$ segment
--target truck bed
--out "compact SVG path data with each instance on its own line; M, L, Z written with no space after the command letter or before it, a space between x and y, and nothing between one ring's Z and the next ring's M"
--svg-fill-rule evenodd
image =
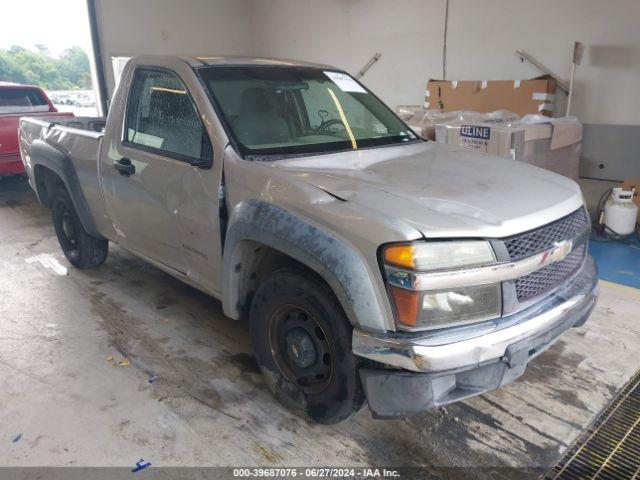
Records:
M25 166L29 168L31 149L34 141L40 140L62 152L70 159L78 170L79 176L85 168L91 168L95 176L101 138L104 136L105 117L69 117L57 116L44 118L34 117L23 117L20 121L20 150Z
M49 117L43 118L29 117L20 119L20 150L31 185L35 190L34 175L34 165L31 161L32 148L35 142L41 142L61 153L66 157L71 167L68 171L73 171L89 208L94 215L99 231L103 231L101 227L110 229L111 225L105 221L106 215L104 203L101 196L99 165L100 149L106 121L105 117ZM38 162L47 166L47 162L38 161Z
M65 127L71 128L75 130L84 130L102 133L106 124L106 117L72 117L61 115L48 115L43 117L39 116L27 117L23 117L23 120L28 121L34 120L41 124L45 124L50 126Z
M49 112L26 112L4 113L0 114L0 176L8 175L12 175L24 173L24 169L21 161L18 136L18 131L19 123L21 118L38 118L49 122L53 119L63 122L73 120L71 113Z

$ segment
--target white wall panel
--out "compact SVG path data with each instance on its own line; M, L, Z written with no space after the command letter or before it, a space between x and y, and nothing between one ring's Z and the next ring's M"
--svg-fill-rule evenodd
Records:
M247 55L252 53L253 47L251 28L251 16L250 0L101 0L96 2L103 56L109 91L113 91L113 69L110 57L115 56L129 56L143 54L167 54L200 55L214 53Z
M428 78L442 76L442 60L445 0L98 0L98 7L103 53L108 80L113 81L110 57L146 53L191 54L223 53L256 55L300 59L336 65L354 74L378 51L383 55L362 80L389 105L422 102ZM562 79L568 80L573 42L578 39L586 45L583 63L577 73L573 111L586 123L599 123L640 125L640 1L636 0L480 0L450 0L447 52L447 78L452 79L511 79L536 77L539 72L516 57L513 50L524 50L546 65Z
M356 74L376 52L382 53L382 57L369 71L362 80L371 90L391 105L422 102L428 77L441 77L441 61L443 30L444 0L322 0L254 0L253 5L254 42L256 54L263 55L308 60L331 64Z

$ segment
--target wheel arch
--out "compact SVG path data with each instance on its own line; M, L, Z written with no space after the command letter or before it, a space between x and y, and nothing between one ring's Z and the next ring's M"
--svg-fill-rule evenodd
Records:
M50 207L51 203L53 190L58 186L64 186L69 194L82 224L87 233L97 238L103 238L96 226L87 202L82 191L74 166L70 158L65 154L42 140L35 139L31 148L31 161L34 166L33 171L35 188L39 201L45 206Z
M351 246L327 232L318 228L308 221L278 206L259 200L242 201L232 212L226 236L223 258L223 308L226 315L232 318L239 318L245 313L261 277L269 270L269 264L280 266L287 261L300 264L320 277L333 291L352 325L372 330L386 330L384 323L384 310L380 303L370 275L363 261Z

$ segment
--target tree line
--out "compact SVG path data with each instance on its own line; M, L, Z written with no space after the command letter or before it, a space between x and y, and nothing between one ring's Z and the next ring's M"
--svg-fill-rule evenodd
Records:
M7 49L0 49L0 81L12 82L21 84L36 85L49 90L66 90L91 88L91 81L89 57L83 49L77 46L66 49L59 57L53 57L44 45L37 45L35 50L31 50L18 46L13 46Z

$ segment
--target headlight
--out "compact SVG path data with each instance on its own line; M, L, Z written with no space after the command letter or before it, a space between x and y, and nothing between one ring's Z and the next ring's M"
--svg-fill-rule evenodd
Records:
M495 262L495 254L487 241L452 241L450 242L425 242L412 244L392 245L385 248L384 253L385 263L420 271L429 271L481 265Z
M387 278L389 294L399 328L405 330L425 330L476 322L500 316L502 311L501 283L497 283L459 287L452 287L445 290L429 289L428 282L421 282L420 273L437 271L441 274L495 263L496 257L489 243L485 241L464 241L423 242L386 246L382 255Z

